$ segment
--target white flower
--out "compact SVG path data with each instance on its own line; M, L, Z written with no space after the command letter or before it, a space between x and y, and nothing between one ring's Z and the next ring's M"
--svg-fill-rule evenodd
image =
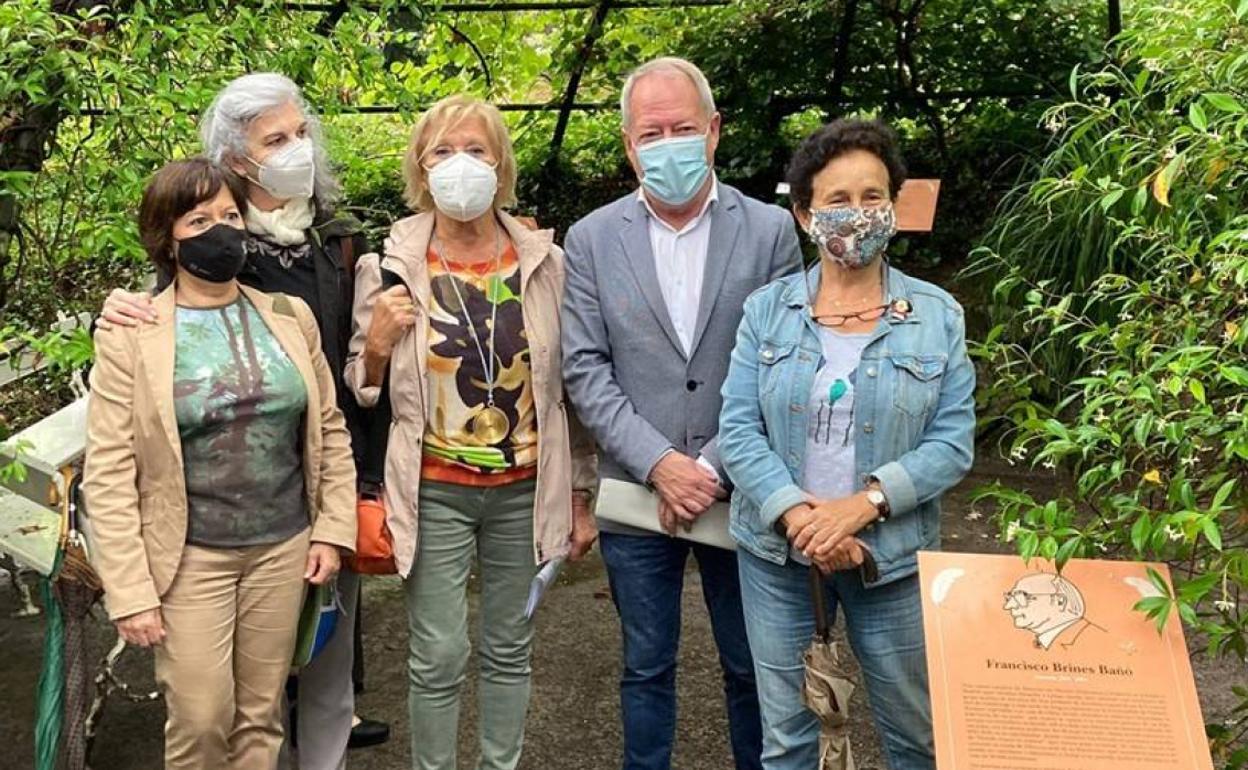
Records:
M1181 531L1174 528L1169 525L1165 525L1164 530L1168 538L1172 541L1179 541L1184 539L1184 535Z
M1184 465L1189 467L1193 466L1198 462L1198 458L1194 456L1188 456L1180 459L1180 463Z
M1009 455L1012 460L1021 460L1026 458L1027 454L1025 447L1021 446L1014 447Z
M1236 606L1235 602L1225 599L1214 601L1214 608L1223 612L1231 612L1235 610Z
M1021 526L1015 521L1011 521L1007 526L1005 534L1005 542L1012 542L1015 538Z
M972 510L965 515L965 520L970 521L974 521L978 520L983 517L979 512Z
M1097 377L1102 377L1107 376L1108 372L1102 368L1099 368L1092 370L1091 375Z
M1216 202L1218 200L1217 196L1212 194L1207 193L1203 196L1207 200Z
M1045 469L1052 470L1056 467L1055 463L1052 459L1048 459L1042 464Z

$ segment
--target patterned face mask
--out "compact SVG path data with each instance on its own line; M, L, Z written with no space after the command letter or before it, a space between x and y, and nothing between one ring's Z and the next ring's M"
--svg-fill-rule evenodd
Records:
M838 264L849 269L860 269L872 263L881 255L896 232L896 222L894 208L890 203L880 208L866 208L854 207L815 209L811 210L811 221L807 231L809 235L825 254Z

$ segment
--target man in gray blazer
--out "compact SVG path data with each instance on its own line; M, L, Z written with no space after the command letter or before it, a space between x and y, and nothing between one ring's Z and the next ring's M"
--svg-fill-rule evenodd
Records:
M655 515L668 533L690 523L726 494L729 485L716 450L720 396L745 298L758 287L800 268L801 257L794 223L788 211L752 199L717 181L712 166L721 123L706 78L693 64L666 57L640 66L626 81L620 103L627 154L642 183L641 189L589 214L570 229L565 240L566 274L563 314L563 370L568 394L599 445L601 477L647 484L658 494ZM621 689L625 770L668 770L676 720L675 680L684 569L690 550L695 554L724 673L731 742L737 768L761 768L761 730L752 661L744 627L735 553L600 520L601 546L624 635Z

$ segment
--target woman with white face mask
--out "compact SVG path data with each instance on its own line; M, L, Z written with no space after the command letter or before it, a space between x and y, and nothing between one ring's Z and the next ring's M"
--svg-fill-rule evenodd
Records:
M394 224L383 255L362 258L356 278L355 315L345 380L362 406L388 405L393 412L385 464L384 497L398 571L403 578L409 617L409 694L413 767L419 770L455 770L460 688L469 654L467 590L475 556L481 587L479 716L480 770L511 770L519 762L528 703L532 624L523 611L537 566L551 559L583 557L597 538L588 503L595 481L593 450L563 399L559 314L563 288L563 255L549 230L531 230L502 210L514 202L516 165L505 123L497 108L467 96L453 96L434 105L415 126L404 161L407 203L418 213Z
M323 145L320 125L294 82L278 73L252 73L233 80L218 93L202 118L200 128L204 154L246 180L247 257L237 281L265 292L279 292L302 300L311 308L319 327L323 352L333 374L338 401L351 432L353 452L361 479L380 482L364 459L366 415L360 411L341 381L351 329L354 260L369 250L358 221L335 210L338 191ZM289 732L300 749L299 770L340 770L345 767L348 747L375 745L388 739L389 727L379 721L354 719L353 662L360 653L355 633L360 579L345 564L337 580L342 607L334 635L320 654L300 670L295 723ZM101 328L159 322L150 294L115 290L106 302L99 324ZM163 289L172 277L158 270L157 289Z

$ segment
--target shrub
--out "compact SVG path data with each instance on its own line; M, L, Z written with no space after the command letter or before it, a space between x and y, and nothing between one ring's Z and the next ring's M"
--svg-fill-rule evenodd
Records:
M1156 579L1165 594L1137 606L1160 624L1176 614L1210 653L1248 659L1248 615L1240 598L1248 583L1248 291L1248 211L1244 181L1248 171L1248 27L1248 2L1193 0L1179 7L1162 0L1148 0L1135 9L1141 23L1119 40L1120 65L1072 77L1073 100L1048 112L1059 138L1033 180L1013 193L976 267L996 275L1001 320L976 351L995 374L980 396L991 417L1005 426L1004 445L1014 461L1070 472L1072 488L1048 500L999 484L979 490L977 499L995 505L1005 540L1015 543L1021 554L1065 561L1073 557L1114 557L1167 562L1176 581L1173 593ZM1240 704L1228 722L1208 727L1216 759L1230 769L1247 765L1248 693L1236 689Z

